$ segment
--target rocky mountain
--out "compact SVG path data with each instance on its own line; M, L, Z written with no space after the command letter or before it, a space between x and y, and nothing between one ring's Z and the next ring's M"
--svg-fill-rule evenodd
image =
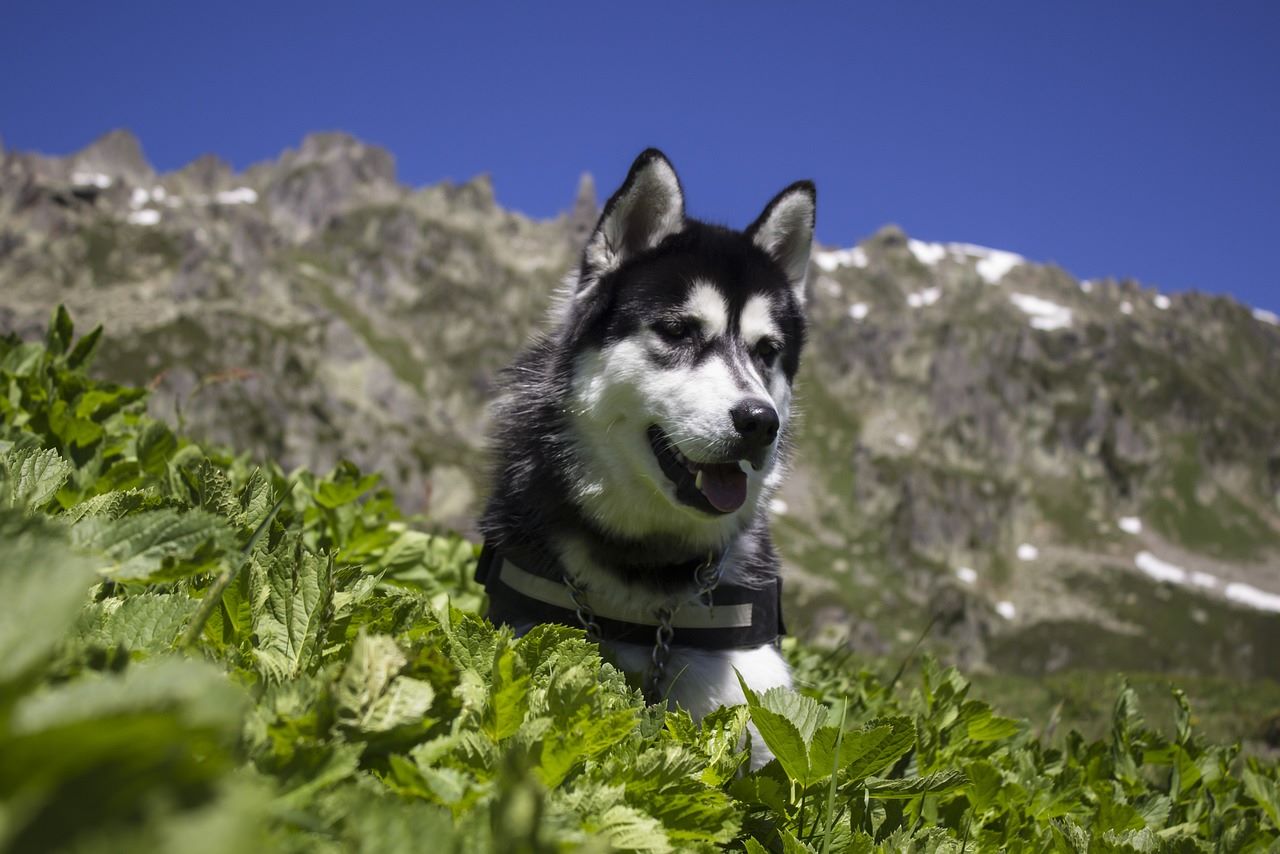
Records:
M973 669L1036 675L1074 668L1162 670L1280 679L1280 331L1276 316L1213 295L1161 293L1128 280L1078 282L1061 269L979 246L918 242L890 226L851 248L817 251L811 278L812 342L799 384L803 418L796 470L771 510L788 564L795 627L873 653L898 653L927 631L929 644ZM309 135L298 148L239 174L217 157L206 156L175 172L156 174L132 136L118 130L68 158L8 151L0 162L0 330L36 334L59 301L82 323L104 323L110 331L96 368L115 380L152 385L157 412L196 434L290 464L325 467L344 457L381 472L405 506L443 525L468 525L482 489L484 410L495 373L527 338L597 215L595 188L586 177L566 214L541 222L501 209L486 178L415 189L400 185L390 153L342 134Z

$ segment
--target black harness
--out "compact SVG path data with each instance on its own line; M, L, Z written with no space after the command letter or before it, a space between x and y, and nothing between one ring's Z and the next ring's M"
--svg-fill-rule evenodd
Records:
M497 547L485 541L476 571L476 579L485 587L490 601L489 618L495 625L509 625L522 632L537 623L555 623L577 627L583 624L565 573L555 557L540 549ZM777 577L760 587L719 583L713 590L710 603L692 600L676 609L670 620L672 645L711 650L749 648L778 643L785 630L782 617L781 579ZM645 644L652 643L660 617L642 610L592 600L592 613L600 640Z

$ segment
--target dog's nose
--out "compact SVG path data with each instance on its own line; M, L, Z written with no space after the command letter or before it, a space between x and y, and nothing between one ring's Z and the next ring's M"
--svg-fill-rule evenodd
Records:
M780 426L777 412L770 404L758 399L745 399L731 408L730 413L736 430L752 448L765 448L775 440Z

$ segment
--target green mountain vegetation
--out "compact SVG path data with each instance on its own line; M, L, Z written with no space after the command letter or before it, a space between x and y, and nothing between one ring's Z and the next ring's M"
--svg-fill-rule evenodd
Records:
M59 307L41 343L0 337L0 630L0 851L32 851L443 851L1060 851L1067 852L1268 851L1280 846L1280 766L1202 737L1184 693L1175 689L1158 700L1172 718L1166 727L1146 722L1134 687L1120 685L1101 739L1038 727L997 713L960 674L929 659L887 678L853 663L845 653L789 643L800 690L772 690L695 723L683 711L646 707L633 680L607 663L579 630L545 625L518 639L477 616L483 601L471 578L477 547L455 534L423 532L400 516L391 493L347 462L322 477L192 441L146 413L146 391L90 378L85 369L103 341L100 328L77 339L69 315ZM778 759L753 774L744 769L746 722L753 722Z
M1004 690L1021 709L1084 708L1069 686L1124 670L1177 675L1197 696L1248 696L1228 736L1261 739L1280 675L1280 372L1280 319L1215 295L1162 293L1131 281L1078 282L1059 267L980 247L919 241L890 226L849 249L817 249L810 277L810 342L799 381L799 454L772 513L787 572L789 623L802 638L848 647L864 657L903 657L928 625L925 649ZM495 377L542 319L557 282L571 267L597 211L594 187L585 179L571 211L541 222L501 208L487 179L419 188L400 185L390 153L342 134L321 134L240 174L212 155L171 173L156 174L132 135L116 132L65 158L11 151L0 154L0 329L36 337L56 303L111 330L95 364L106 380L150 388L149 411L189 435L290 467L329 470L344 458L379 475L400 506L438 526L469 532L483 492L485 413Z

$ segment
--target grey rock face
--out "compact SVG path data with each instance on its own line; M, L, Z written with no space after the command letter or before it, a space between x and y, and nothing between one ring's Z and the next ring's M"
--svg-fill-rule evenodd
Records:
M844 640L867 652L892 652L912 643L932 617L934 648L970 666L1039 672L1074 666L1153 667L1280 677L1280 657L1236 652L1279 648L1280 631L1264 597L1280 591L1280 330L1226 297L1162 294L1129 281L1077 282L1061 270L979 247L922 243L888 226L854 248L816 251L810 281L811 341L798 387L803 420L796 466L772 512L789 567L794 628ZM54 305L65 302L78 322L109 329L97 369L115 380L153 384L156 413L200 436L291 465L327 467L343 457L383 474L406 508L441 524L467 527L483 492L485 408L496 375L541 319L557 282L573 265L599 210L594 182L585 175L566 215L538 222L501 209L487 177L417 189L398 184L392 155L342 133L312 134L296 149L239 174L211 155L170 174L155 175L131 134L115 131L78 154L60 158L9 151L0 156L0 330L38 335Z

